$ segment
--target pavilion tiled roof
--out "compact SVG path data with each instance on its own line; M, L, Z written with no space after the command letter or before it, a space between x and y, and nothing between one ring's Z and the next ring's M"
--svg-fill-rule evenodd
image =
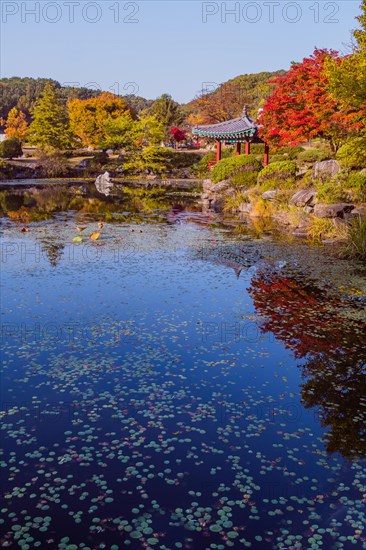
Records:
M214 138L218 140L238 140L252 138L257 134L258 127L248 115L245 106L243 112L240 117L217 124L197 126L193 128L192 133L197 136Z

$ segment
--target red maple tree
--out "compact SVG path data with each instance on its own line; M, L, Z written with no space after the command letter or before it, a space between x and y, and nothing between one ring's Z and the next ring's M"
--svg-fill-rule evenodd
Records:
M300 63L293 64L287 74L273 79L272 83L275 87L265 104L260 118L261 130L261 136L264 141L275 146L294 145L319 137L329 141L332 151L336 151L340 146L349 133L358 129L357 114L353 111L345 111L340 102L330 97L328 89L328 79L325 69L325 62L330 57L336 61L341 59L337 51L316 49L310 57L306 58Z
M185 141L187 139L186 134L184 131L176 127L174 127L171 129L171 133L172 135L174 140L177 142Z

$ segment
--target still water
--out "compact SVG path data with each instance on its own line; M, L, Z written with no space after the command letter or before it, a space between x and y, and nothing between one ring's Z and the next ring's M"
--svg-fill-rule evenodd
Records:
M115 208L54 213L37 222L27 219L29 231L20 231L25 222L13 215L2 219L2 331L3 359L1 385L2 418L0 467L3 498L1 513L1 547L80 549L211 549L240 548L267 549L366 548L366 345L366 274L364 266L345 262L307 245L256 239L250 232L237 233L217 223L217 219L194 208L148 204L138 215L136 207ZM26 208L19 200L12 211ZM101 233L97 241L89 238L92 233Z

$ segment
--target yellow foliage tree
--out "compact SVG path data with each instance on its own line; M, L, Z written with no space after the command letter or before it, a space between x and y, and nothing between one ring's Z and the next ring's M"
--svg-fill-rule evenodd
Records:
M83 146L99 147L103 147L106 141L106 127L108 123L122 116L130 113L127 103L123 98L120 98L109 92L104 92L97 97L85 100L75 99L68 102L68 107L71 129L76 138L78 138Z
M5 133L8 140L13 138L18 139L21 143L25 138L27 133L28 127L25 114L21 111L14 107L9 111L8 116L5 123Z

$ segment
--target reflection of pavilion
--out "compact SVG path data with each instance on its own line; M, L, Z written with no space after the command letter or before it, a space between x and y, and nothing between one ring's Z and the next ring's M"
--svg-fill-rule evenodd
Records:
M250 155L250 147L251 143L264 143L259 136L258 133L259 126L248 116L246 107L244 107L242 115L237 118L216 124L203 126L197 126L192 130L192 134L202 137L214 139L216 142L216 159L212 164L218 163L221 159L222 147L222 143L231 144L236 144L236 154L241 155L241 144L245 143L245 153ZM269 146L265 143L265 147L263 165L267 166L269 162Z

